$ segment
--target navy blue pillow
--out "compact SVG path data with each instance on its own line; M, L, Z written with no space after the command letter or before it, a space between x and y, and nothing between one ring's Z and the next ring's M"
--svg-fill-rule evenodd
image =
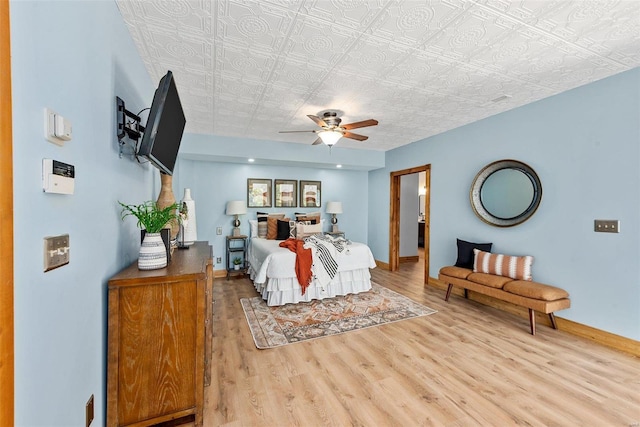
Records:
M457 239L458 256L456 261L455 266L464 268L473 269L473 264L474 258L473 249L478 249L487 252L491 252L492 243L478 243L468 242L463 240Z

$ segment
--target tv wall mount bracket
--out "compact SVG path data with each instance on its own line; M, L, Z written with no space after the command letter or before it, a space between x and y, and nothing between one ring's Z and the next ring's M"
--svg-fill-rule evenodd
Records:
M133 113L125 108L125 102L120 98L116 96L116 109L117 127L116 132L119 143L119 157L121 158L126 154L133 154L137 159L137 145L144 132L145 128L141 124L141 119L138 115ZM127 145L124 138L127 137L135 141L135 145L132 148L134 153L125 153L124 146Z

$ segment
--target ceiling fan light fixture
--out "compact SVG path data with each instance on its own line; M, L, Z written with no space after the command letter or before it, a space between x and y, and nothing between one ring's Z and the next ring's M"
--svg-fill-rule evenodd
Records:
M325 145L331 146L335 145L343 135L341 132L334 130L326 130L318 132L318 136L319 136Z

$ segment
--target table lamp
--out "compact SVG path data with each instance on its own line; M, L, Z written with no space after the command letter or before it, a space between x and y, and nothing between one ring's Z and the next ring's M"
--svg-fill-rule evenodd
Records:
M239 215L246 214L247 210L246 205L244 201L228 201L226 207L226 215L234 215L233 227L234 225L232 236L237 237L235 236L240 236L240 221L238 217Z
M339 232L337 225L338 221L336 214L343 214L342 206L342 202L338 202L330 201L332 202L327 202L326 213L332 214L331 222L332 224L332 232Z

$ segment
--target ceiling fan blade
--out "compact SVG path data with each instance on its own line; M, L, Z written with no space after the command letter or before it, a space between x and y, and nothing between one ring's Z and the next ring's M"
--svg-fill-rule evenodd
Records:
M307 117L308 117L315 122L318 126L323 127L328 127L328 125L320 118L314 115L307 115Z
M302 131L280 131L277 133L304 133L315 132L315 130L306 130Z
M378 121L373 119L363 121L342 125L340 126L346 130L354 129L364 127L373 126L378 124Z
M319 137L311 144L314 145L318 145L323 143L322 139Z
M360 141L364 141L368 139L368 136L366 136L349 132L344 132L343 137L352 139Z

